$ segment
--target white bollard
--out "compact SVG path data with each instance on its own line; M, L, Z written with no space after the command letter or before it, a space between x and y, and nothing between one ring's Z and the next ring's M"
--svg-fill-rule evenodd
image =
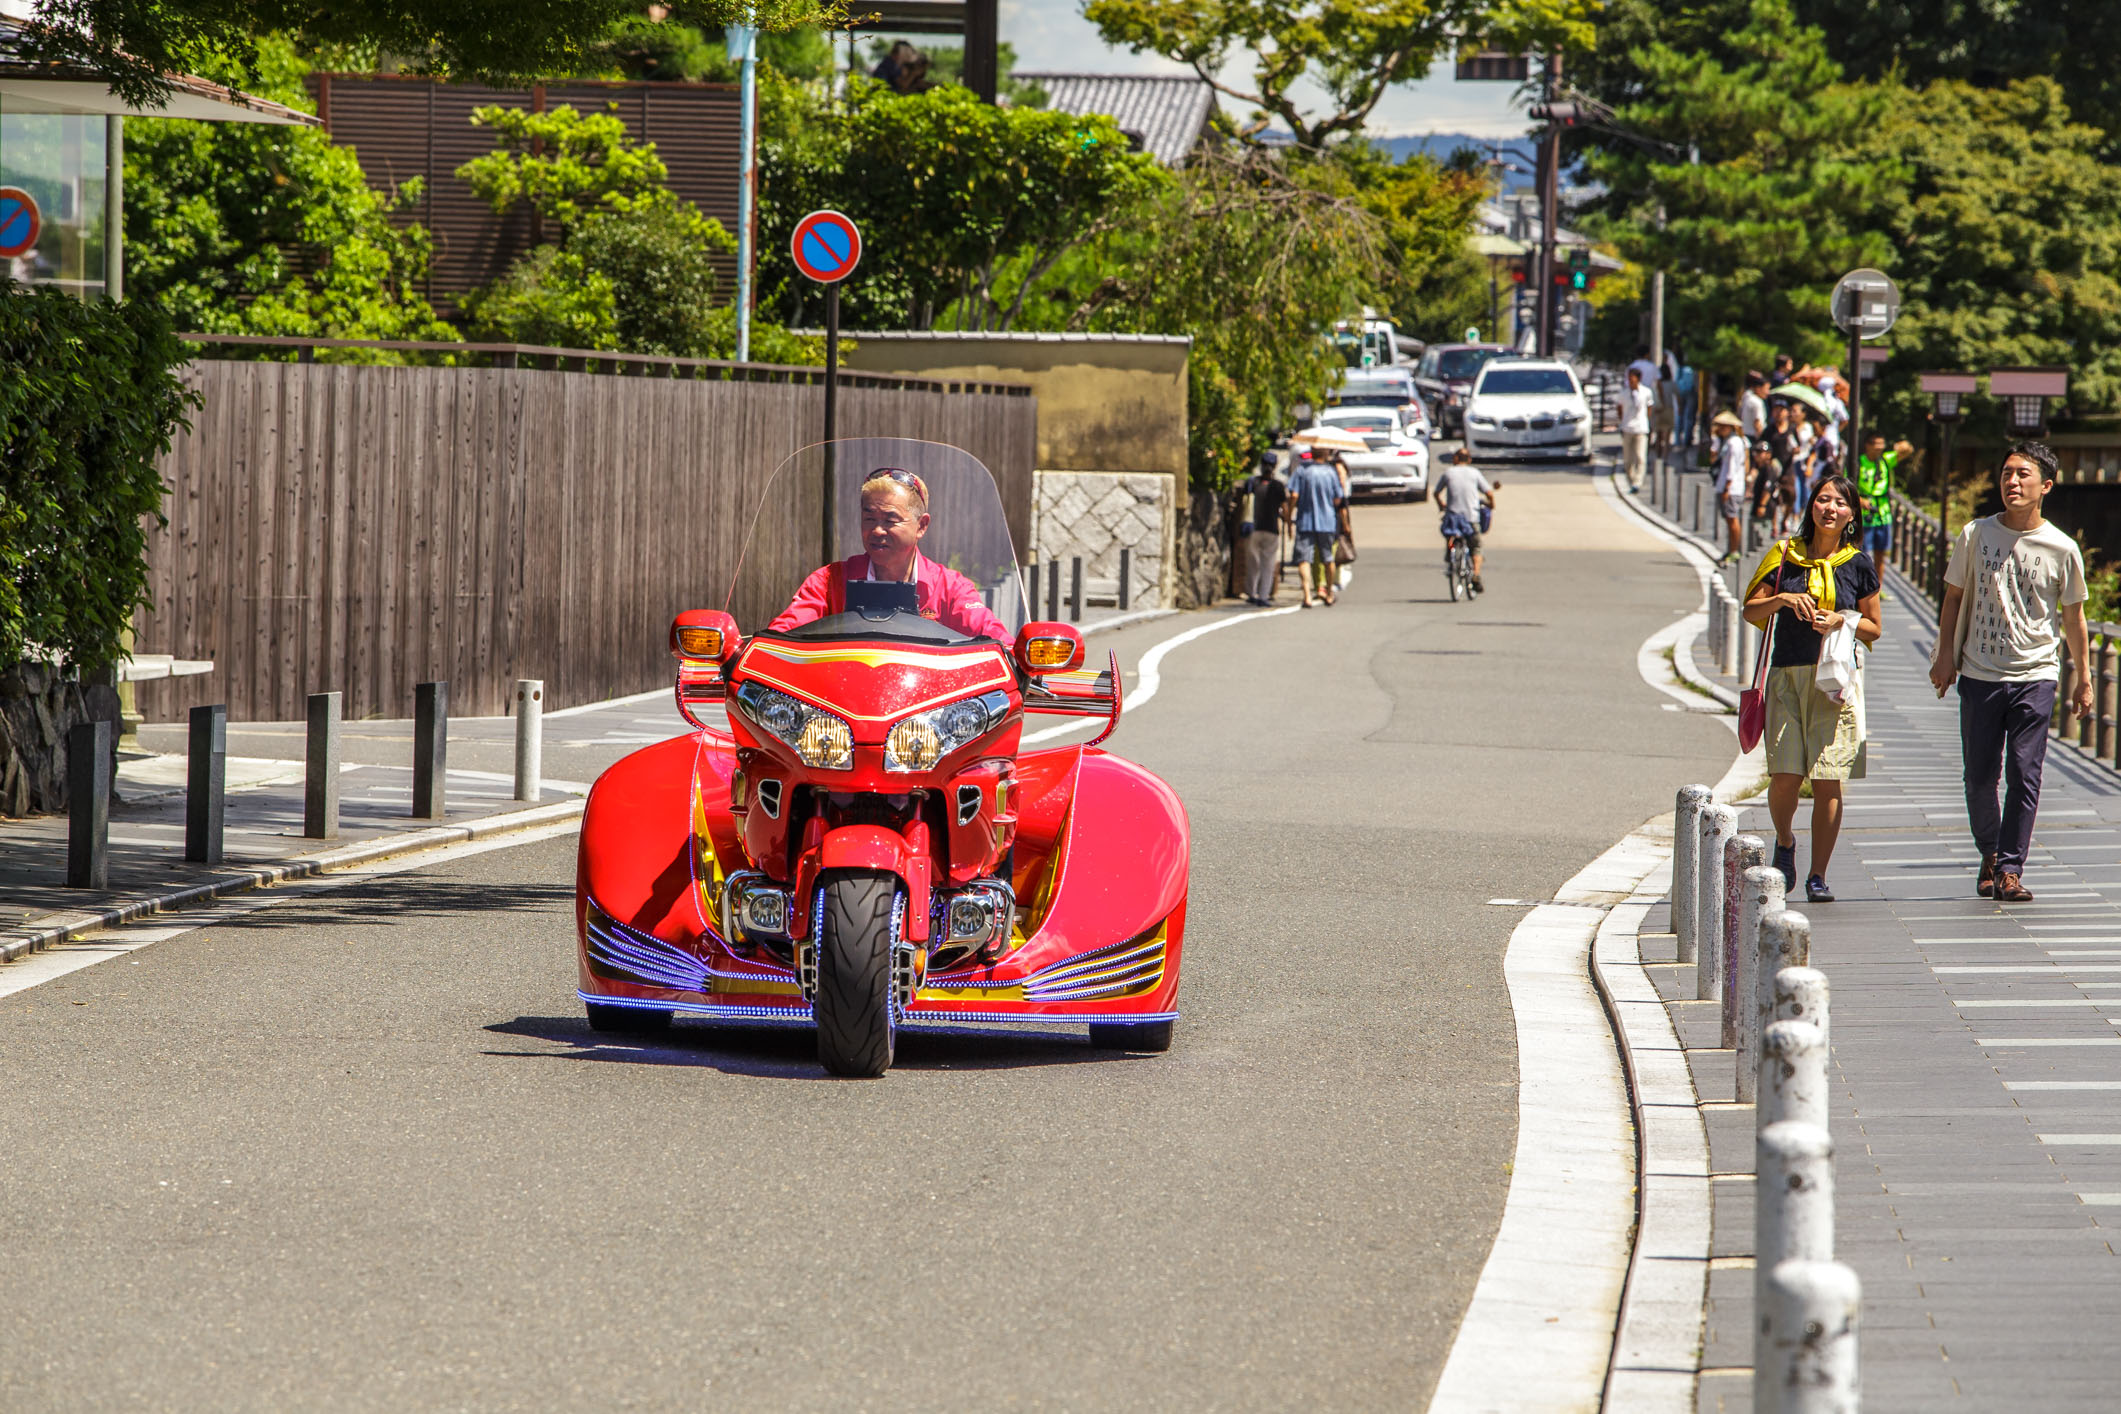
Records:
M1785 967L1776 974L1774 1020L1804 1020L1818 1026L1827 1045L1831 1043L1829 1023L1830 997L1826 974L1808 966Z
M1783 909L1783 880L1780 872L1757 861L1745 869L1739 886L1737 981L1731 992L1740 1000L1735 1019L1736 1098L1741 1104L1755 1099L1761 1029L1766 1022L1761 1007L1763 989L1761 967L1763 938L1772 932L1767 926ZM1772 969L1764 975L1772 979Z
M1775 1018L1775 978L1785 968L1806 966L1809 962L1810 926L1806 916L1784 908L1778 870L1775 906L1763 912L1757 929L1749 992L1752 999L1749 1024L1755 1041ZM1759 1052L1755 1047L1756 1065Z
M1765 1275L1781 1262L1792 1260L1830 1261L1833 1256L1833 1145L1829 1132L1821 1126L1786 1120L1760 1128L1756 1134L1755 1311L1764 1310Z
M1741 911L1743 902L1745 870L1766 862L1766 843L1756 835L1740 835L1725 842L1723 876L1723 916L1719 932L1720 968L1722 985L1720 1013L1721 1019L1720 1045L1729 1049L1736 1046L1739 1026L1745 1013L1741 1005L1751 994L1743 989L1745 958L1751 944L1741 947Z
M1750 629L1743 619L1743 600L1740 604L1740 620L1738 626L1737 672L1736 676L1741 683L1751 684L1757 669L1757 657L1761 636Z
M1724 675L1734 677L1738 674L1738 644L1740 637L1740 603L1726 588L1722 595L1721 611L1723 616L1723 624L1719 647L1718 663Z
M1819 1027L1810 1021L1776 1021L1762 1032L1757 1118L1761 1128L1788 1120L1827 1129L1830 1119L1825 1038Z
M1699 950L1697 972L1697 1001L1718 998L1722 987L1723 860L1726 842L1736 834L1736 813L1730 806L1711 804L1702 808L1700 818L1697 887L1696 937Z
M1692 963L1697 961L1698 873L1701 840L1700 817L1703 808L1713 802L1711 788L1698 784L1690 784L1678 790L1675 810L1673 880L1670 893L1672 926L1677 942L1676 962Z
M542 773L542 680L517 680L515 693L516 741L514 798L519 801L537 801L540 797Z
M1777 1265L1761 1284L1765 1294L1756 1339L1753 1402L1754 1414L1857 1414L1860 1404L1858 1329L1861 1295L1860 1280L1849 1267L1833 1261L1787 1261Z

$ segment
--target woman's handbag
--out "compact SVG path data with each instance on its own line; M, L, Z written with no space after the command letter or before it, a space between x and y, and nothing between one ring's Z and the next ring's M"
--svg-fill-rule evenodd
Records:
M1824 636L1815 676L1815 686L1837 704L1844 702L1857 681L1856 642L1854 620L1845 616L1842 625Z
M1335 564L1351 564L1357 561L1357 553L1352 534L1351 517L1344 507L1339 513L1338 526L1332 558Z
M1765 699L1765 685L1771 659L1774 629L1781 611L1778 607L1764 630L1752 684L1740 696L1738 733L1741 750L1749 753L1758 745L1764 735L1766 710Z

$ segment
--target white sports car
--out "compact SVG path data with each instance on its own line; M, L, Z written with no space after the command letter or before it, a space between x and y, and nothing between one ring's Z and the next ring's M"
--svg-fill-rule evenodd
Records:
M1503 356L1484 365L1465 407L1465 444L1477 457L1532 456L1588 460L1593 422L1589 406L1574 370L1564 361Z

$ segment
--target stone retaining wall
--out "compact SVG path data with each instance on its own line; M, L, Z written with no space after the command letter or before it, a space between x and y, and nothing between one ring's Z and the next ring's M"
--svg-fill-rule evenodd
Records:
M1116 603L1121 549L1132 549L1130 608L1163 608L1173 604L1175 585L1173 550L1176 527L1175 477L1160 474L1071 471L1037 471L1032 544L1040 564L1056 559L1062 564L1062 594L1068 594L1069 561L1078 555L1084 560L1085 596L1090 603Z
M56 670L40 664L22 661L0 673L0 815L18 816L66 809L66 733L74 726L103 719L112 723L113 773L119 716L119 700L114 687L62 680Z

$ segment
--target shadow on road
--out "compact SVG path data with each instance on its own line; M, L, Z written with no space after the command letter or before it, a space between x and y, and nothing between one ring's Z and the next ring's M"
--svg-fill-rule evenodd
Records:
M523 1016L485 1028L496 1035L531 1038L567 1046L570 1050L486 1051L489 1056L711 1068L725 1073L765 1079L830 1080L817 1063L815 1033L807 1026L748 1027L680 1020L663 1035L633 1037L595 1033L580 1016ZM920 1028L900 1031L894 1070L997 1070L1155 1059L1090 1048L1085 1037L1059 1031L992 1030L968 1027Z

